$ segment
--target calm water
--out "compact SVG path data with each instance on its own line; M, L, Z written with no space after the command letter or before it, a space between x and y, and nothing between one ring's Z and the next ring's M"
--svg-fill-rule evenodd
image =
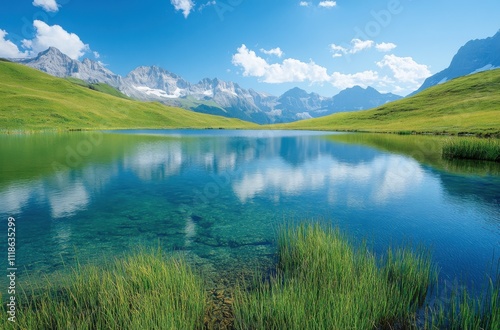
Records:
M366 238L376 251L407 242L420 243L432 248L434 260L439 264L442 279L465 278L469 281L482 282L490 264L498 259L500 239L500 169L493 163L447 163L440 159L436 145L437 138L358 135L310 132L228 131L138 131L50 134L19 136L0 136L0 216L5 231L8 216L15 217L17 222L17 266L31 273L50 273L72 263L75 257L84 262L96 262L134 250L139 246L161 246L166 250L182 251L191 263L208 273L217 274L266 265L273 263L275 229L284 222L317 219L334 223L349 233L355 242ZM6 257L1 259L0 266L6 270ZM1 245L6 252L6 241Z

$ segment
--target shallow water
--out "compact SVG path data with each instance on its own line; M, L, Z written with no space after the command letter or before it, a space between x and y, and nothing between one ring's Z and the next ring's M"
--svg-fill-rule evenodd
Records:
M469 282L482 282L492 263L496 264L500 239L500 178L496 168L480 163L461 165L442 161L428 138L391 137L391 142L372 142L373 138L361 139L362 135L309 132L207 130L203 131L128 131L0 136L0 218L5 225L8 217L16 218L17 242L16 267L34 274L55 272L74 262L75 257L82 262L98 262L136 250L138 246L159 246L168 251L183 251L190 262L205 272L213 274L232 273L272 264L275 250L274 239L276 229L285 222L296 222L305 219L317 219L335 224L350 234L355 243L365 239L378 253L390 246L409 242L430 247L441 270L441 279L465 278ZM7 269L6 257L1 260L0 267ZM406 148L394 147L395 141ZM421 148L412 142L419 140ZM3 251L7 249L4 238Z

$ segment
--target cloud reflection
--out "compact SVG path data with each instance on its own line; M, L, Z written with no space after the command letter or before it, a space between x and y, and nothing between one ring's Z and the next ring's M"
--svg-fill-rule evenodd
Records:
M405 194L422 182L424 174L418 163L405 157L393 155L381 155L368 162L356 164L349 164L336 160L334 156L324 155L295 168L283 161L270 161L260 162L257 169L245 172L240 179L233 180L233 189L241 202L245 203L260 195L265 195L271 193L286 196L297 195L319 191L323 189L328 193L328 200L333 204L338 198L338 193L347 196L348 203L354 206L370 202L374 202L379 204L387 202L391 198L399 197Z

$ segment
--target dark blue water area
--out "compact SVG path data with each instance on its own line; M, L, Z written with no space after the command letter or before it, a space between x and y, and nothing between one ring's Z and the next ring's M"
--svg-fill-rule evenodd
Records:
M317 220L339 226L357 246L364 240L381 256L389 246L410 244L414 247L421 245L431 249L434 261L439 265L441 281L463 279L467 283L484 283L486 273L496 277L500 238L500 176L454 174L422 164L410 157L365 146L332 141L328 132L189 130L106 132L93 152L103 151L104 156L86 155L78 166L67 166L63 169L40 173L29 178L7 180L0 188L1 220L15 216L17 227L17 264L24 273L49 274L74 263L76 258L82 262L98 263L134 251L143 246L156 247L182 254L196 267L210 274L269 265L274 262L276 230L283 224ZM0 266L7 268L5 257Z

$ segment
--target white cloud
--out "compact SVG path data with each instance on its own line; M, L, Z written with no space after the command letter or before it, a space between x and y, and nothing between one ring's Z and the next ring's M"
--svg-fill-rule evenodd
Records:
M36 54L50 47L55 47L68 56L73 59L77 59L85 54L85 52L89 51L89 46L83 43L76 34L65 31L61 26L57 25L50 26L42 21L36 20L32 23L36 30L36 35L34 39L30 40L23 40L23 44L27 49L31 49L31 54Z
M356 85L367 86L377 81L378 77L377 72L371 71L366 71L353 74L344 74L337 72L329 75L326 68L316 64L312 60L309 62L303 62L299 60L290 58L286 59L281 63L270 64L264 59L256 55L254 51L250 50L243 44L233 56L232 63L243 68L243 75L261 78L263 82L272 83L300 82L321 83L330 83L334 86L341 89L347 88Z
M213 6L216 5L216 1L214 0L212 1L208 1L207 3L203 4L198 7L198 11L201 11L207 7Z
M18 47L14 43L9 40L5 39L8 33L4 30L0 30L0 57L7 58L24 58L28 56L28 52L21 52Z
M331 73L324 67L317 64L312 60L305 62L291 58L287 58L277 63L271 63L259 56L243 44L232 57L232 64L242 69L243 76L258 78L261 82L270 83L289 83L306 82L312 84L328 83L340 90L358 85L362 87L370 86L386 92L391 92L404 95L414 90L420 86L424 79L431 75L426 65L416 63L411 57L398 57L394 55L385 55L381 61L373 63L381 70L367 68L363 71L350 73L335 72ZM344 51L348 53L371 47L376 43L354 42L352 48L346 49L341 46L331 45L332 50Z
M365 41L358 39L353 39L351 40L352 48L350 52L352 54L354 54L363 50L373 47L374 43L374 41L370 40L365 40Z
M312 83L317 83L328 82L330 78L327 72L327 69L314 63L312 60L308 63L302 62L298 60L289 58L284 60L280 65L279 63L270 65L267 69L264 78L264 82L271 83L300 82L308 81Z
M236 66L243 67L243 76L250 76L262 78L264 82L271 83L298 82L308 81L312 83L329 81L329 77L326 68L320 66L311 61L307 63L294 59L285 59L282 63L270 64L264 59L256 55L254 51L250 50L243 44L233 56L232 63Z
M177 11L182 11L183 14L185 18L187 18L194 7L194 4L192 0L171 0L171 3Z
M331 44L330 47L333 52L337 52L346 53L348 52L348 48L347 50L346 48L339 45L333 44Z
M317 6L327 8L332 8L336 6L336 1L320 1L319 5Z
M307 7L310 6L311 3L310 2L302 1L299 3L299 6Z
M260 51L265 54L268 55L274 55L280 58L283 56L283 52L278 46L277 48L269 49L271 50L266 50L261 48Z
M346 54L353 54L357 53L366 49L369 49L373 47L375 43L371 40L362 40L355 38L357 39L352 39L349 46L344 47L339 45L333 44L330 45L330 48L333 54L333 57L340 57Z
M100 54L96 51L93 51L93 54L96 59L99 59L100 58Z
M376 63L380 68L386 67L390 69L395 77L399 82L408 83L412 84L418 87L422 83L424 79L430 76L431 74L427 66L423 64L419 64L410 57L399 57L395 55L391 54L392 55L385 55L382 60Z
M387 43L383 42L381 43L375 45L377 46L375 46L378 51L384 52L388 52L396 48L398 46L393 43Z
M60 9L57 7L59 7L55 0L34 0L32 4L37 7L41 7L42 8L46 11L49 12L56 12Z
M232 59L232 63L236 66L240 66L244 69L243 74L245 76L264 77L269 66L269 65L262 57L257 56L255 52L250 50L244 44L237 49L237 53L233 55Z
M370 70L351 74L343 74L338 72L334 72L331 76L331 84L335 87L342 90L348 88L358 85L365 88L374 85L379 79L378 73L375 71Z

